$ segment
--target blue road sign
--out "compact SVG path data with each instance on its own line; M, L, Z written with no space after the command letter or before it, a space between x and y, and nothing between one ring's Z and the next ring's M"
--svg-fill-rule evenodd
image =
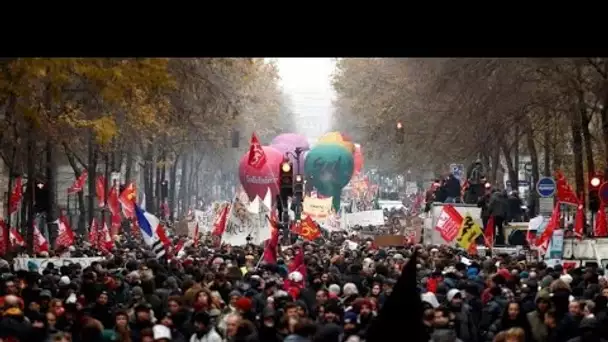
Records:
M450 164L450 168L451 172L457 179L462 180L465 171L464 166L463 164Z
M538 182L536 189L538 193L541 197L551 197L555 194L556 188L556 184L553 178L551 177L541 177Z

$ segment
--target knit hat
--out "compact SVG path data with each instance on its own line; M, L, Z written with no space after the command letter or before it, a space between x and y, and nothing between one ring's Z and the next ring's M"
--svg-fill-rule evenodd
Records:
M67 276L62 276L59 281L59 285L69 285L71 281L69 277Z
M460 290L456 289L450 289L447 294L446 299L447 297L448 302L452 301L453 298L457 295L461 295L462 298L462 294Z
M329 292L334 294L339 295L341 292L340 286L337 284L331 284L328 289Z
M171 333L170 329L167 327L163 325L158 324L153 327L153 337L155 341L157 340L166 339L170 341L172 340Z
M355 284L351 283L346 283L343 288L343 291L344 295L348 296L356 294L358 294L358 290Z
M358 317L357 313L356 313L352 311L349 311L345 313L344 318L344 323L347 324L356 324L357 322L357 317Z
M238 309L244 312L247 312L251 310L252 306L252 300L246 297L241 297L236 301L235 306Z

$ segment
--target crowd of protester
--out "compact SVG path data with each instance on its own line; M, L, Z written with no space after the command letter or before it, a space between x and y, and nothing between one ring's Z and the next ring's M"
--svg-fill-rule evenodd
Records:
M345 242L346 235L334 234L328 240L298 243L282 248L276 264L258 263L264 249L259 246L233 247L228 246L214 247L210 240L196 248L188 246L181 258L157 259L155 254L135 243L118 244L112 253L84 268L78 264L46 263L45 269L38 269L35 263L30 263L27 270L15 270L12 263L0 259L1 292L0 341L67 341L88 342L107 341L140 342L164 341L197 342L245 341L250 342L363 341L377 342L367 335L370 326L375 322L394 290L402 270L415 251L416 286L421 303L420 314L412 316L408 305L397 308L397 321L392 340L451 341L534 341L539 342L600 341L608 337L608 284L602 270L592 266L567 270L559 266L551 268L540 262L530 262L523 256L502 255L480 258L446 246L411 245L395 248L376 248L371 241L357 241L357 237L348 237L356 243L354 248ZM72 257L97 254L83 247L72 247ZM294 271L293 265L301 257L305 266ZM408 335L419 325L422 336Z

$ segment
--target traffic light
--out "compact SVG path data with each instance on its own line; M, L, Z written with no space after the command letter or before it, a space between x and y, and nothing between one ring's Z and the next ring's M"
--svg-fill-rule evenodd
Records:
M163 180L161 183L161 199L165 199L168 198L168 183L170 183L166 180Z
M404 131L402 123L399 121L396 126L396 143L399 144L403 144L404 142Z
M592 176L589 180L589 209L594 213L598 211L600 204L599 189L602 182L601 176L596 174Z
M287 197L293 196L293 168L292 163L288 160L284 160L280 165L280 191L281 199L287 204Z
M40 182L36 182L34 189L34 208L35 212L47 212L50 208L50 204L49 202L50 198L48 188L44 183Z
M294 189L294 199L293 203L295 204L294 212L296 221L301 219L302 206L302 202L304 194L304 180L302 174L298 174L295 176Z

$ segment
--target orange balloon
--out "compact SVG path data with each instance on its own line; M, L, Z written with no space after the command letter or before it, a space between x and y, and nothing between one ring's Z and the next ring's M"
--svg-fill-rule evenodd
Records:
M354 145L351 139L346 135L339 132L329 132L318 139L318 144L334 143L342 146L352 153L354 153L355 149Z

